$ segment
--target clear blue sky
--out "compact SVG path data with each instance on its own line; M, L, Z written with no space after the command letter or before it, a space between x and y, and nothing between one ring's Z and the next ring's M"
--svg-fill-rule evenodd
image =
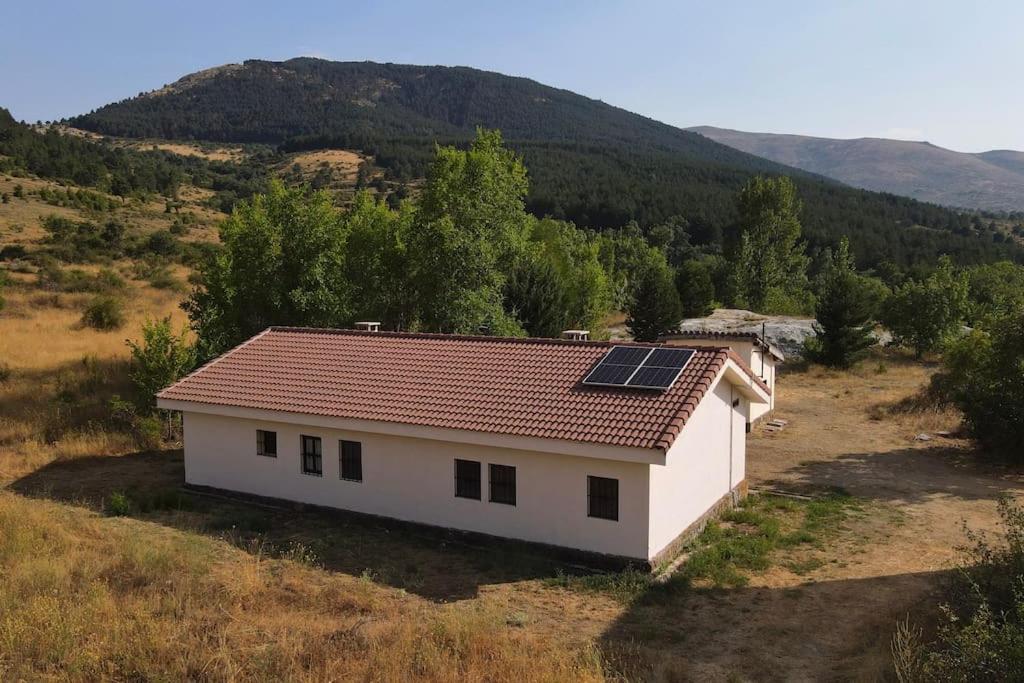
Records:
M537 2L526 0L429 3L408 1L207 2L55 2L36 0L4 7L0 60L0 103L21 120L46 120L74 114L157 87L195 70L249 58L282 59L306 54L332 59L471 66L522 76L565 88L680 126L707 124L748 130L842 137L875 136L921 139L962 151L1024 147L1024 3L1019 0L947 1L864 0L677 2Z

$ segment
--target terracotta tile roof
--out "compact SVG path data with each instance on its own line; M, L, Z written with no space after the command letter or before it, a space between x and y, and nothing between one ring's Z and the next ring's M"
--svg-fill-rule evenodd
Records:
M667 450L729 357L768 391L737 355L726 348L699 348L672 388L665 392L588 387L579 384L588 371L615 343L503 338L296 328L270 328L160 392L158 398L511 435L549 438L622 446Z

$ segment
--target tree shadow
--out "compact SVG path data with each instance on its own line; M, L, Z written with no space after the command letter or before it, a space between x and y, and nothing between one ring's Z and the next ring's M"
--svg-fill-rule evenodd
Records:
M695 589L678 586L656 587L638 599L602 634L599 641L602 651L627 675L640 680L893 680L890 645L897 622L910 615L915 623L933 624L938 606L954 570L852 579L826 580L782 588L752 587L725 589Z
M441 603L478 597L481 586L552 577L559 572L575 574L593 571L530 544L473 537L455 532L348 512L301 506L275 506L198 494L181 489L184 482L183 454L180 450L140 452L119 456L91 456L53 462L11 483L8 488L25 496L43 498L109 512L111 495L122 492L129 501L128 513L134 518L225 539L245 549L258 545L284 555L311 551L317 564L330 571L365 577Z
M883 452L850 453L826 459L804 461L771 477L755 482L756 487L778 488L798 492L803 489L841 488L856 496L885 502L918 503L941 497L951 497L963 500L995 500L1006 494L1024 491L1024 476L1019 470L985 460L975 451L942 445L925 448L906 448Z

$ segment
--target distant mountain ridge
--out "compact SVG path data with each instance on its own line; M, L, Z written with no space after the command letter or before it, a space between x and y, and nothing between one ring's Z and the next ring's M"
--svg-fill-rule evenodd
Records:
M996 150L979 153L961 153L939 147L930 143L876 138L836 139L796 135L746 132L706 126L687 129L733 148L834 179L852 186L875 191L887 192L947 206L994 211L1024 211L1024 151Z
M277 62L254 60L199 71L162 88L105 106L69 121L72 126L102 134L124 137L270 144L285 152L331 148L357 150L386 172L388 181L402 185L424 177L437 144L466 144L480 127L500 129L507 144L522 156L531 177L527 208L536 215L572 221L583 228L606 229L636 224L643 230L682 218L692 245L719 250L737 229L736 194L756 174L791 175L804 203L803 229L813 252L837 244L842 235L851 235L855 257L866 266L889 260L906 265L932 260L942 253L952 253L963 263L986 261L1013 249L967 214L910 199L855 189L821 176L757 156L591 98L522 78L472 68L327 61L309 57Z

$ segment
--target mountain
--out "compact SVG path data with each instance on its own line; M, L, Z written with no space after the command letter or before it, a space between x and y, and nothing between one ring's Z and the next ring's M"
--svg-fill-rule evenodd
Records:
M352 149L367 155L397 183L424 177L436 144L462 144L471 139L477 126L500 129L509 145L522 155L532 178L527 207L537 215L549 215L595 229L616 228L635 220L644 230L682 215L694 244L720 246L735 228L735 194L755 173L784 174L794 177L805 205L804 226L812 251L835 244L843 234L851 234L855 256L866 266L889 260L904 265L933 261L939 253L952 253L961 263L990 260L1012 249L972 216L905 198L866 192L723 145L698 134L685 131L578 94L525 79L470 68L334 62L306 57L280 62L253 60L196 72L160 89L102 107L68 122L76 127L112 136L270 144L285 152L325 148Z
M956 152L927 143L876 138L836 139L780 134L752 133L706 126L688 129L715 141L749 153L831 178L855 187L896 194L948 206L995 211L1024 211L1024 153L1007 150L990 151L975 154Z

